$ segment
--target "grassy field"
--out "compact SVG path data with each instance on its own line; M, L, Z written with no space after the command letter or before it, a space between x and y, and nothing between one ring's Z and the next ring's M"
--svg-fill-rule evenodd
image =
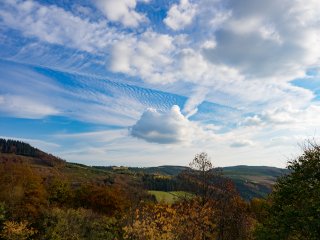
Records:
M188 198L192 197L192 194L182 191L173 191L169 192L159 191L148 191L149 193L150 194L155 196L157 201L158 202L162 202L166 203L171 204L182 198Z

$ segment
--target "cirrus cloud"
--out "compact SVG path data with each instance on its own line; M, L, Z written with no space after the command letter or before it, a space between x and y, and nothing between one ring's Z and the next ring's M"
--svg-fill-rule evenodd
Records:
M0 95L0 112L8 114L17 117L27 118L34 119L40 119L46 116L54 115L58 115L59 114L59 110L49 105L47 105L43 103L37 102L32 99L21 96L17 96L11 95L5 94L7 95Z

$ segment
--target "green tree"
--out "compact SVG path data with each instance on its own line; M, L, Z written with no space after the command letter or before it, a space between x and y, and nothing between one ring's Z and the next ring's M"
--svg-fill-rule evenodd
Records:
M261 222L256 231L256 239L275 239L279 240L284 239L297 239L301 240L305 239L312 240L320 239L320 146L314 143L308 142L301 156L289 162L288 168L292 173L282 177L278 180L270 197L270 201L266 216Z
M50 204L56 204L62 206L70 205L74 199L73 192L71 188L70 184L67 180L61 179L61 175L60 177L53 177L49 183L47 187L48 195L48 199Z

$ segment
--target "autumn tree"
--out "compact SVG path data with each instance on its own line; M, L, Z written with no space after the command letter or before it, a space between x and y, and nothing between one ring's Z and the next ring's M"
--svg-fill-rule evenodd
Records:
M178 240L182 239L187 240L193 240L214 239L217 235L215 224L215 218L213 209L208 203L203 206L197 197L186 201L181 201L172 205L162 203L152 204L147 204L136 210L135 217L133 223L125 227L125 236L127 239L144 240L158 240L162 239L173 240Z
M95 213L91 210L81 208L77 209L68 209L54 208L47 211L44 220L44 228L43 239L62 240L68 240L72 239L83 240L115 239L119 239L122 235L122 230L115 218L111 218Z
M190 164L190 170L183 173L182 178L191 191L197 196L199 197L200 205L204 207L210 206L212 212L207 214L207 218L209 215L215 225L214 231L217 235L216 239L221 240L249 239L252 224L252 220L250 216L248 206L239 195L232 180L223 177L221 170L214 168L210 159L206 153L203 152L196 155ZM202 239L213 239L205 237Z
M42 178L26 164L20 163L5 162L0 164L0 200L6 204L6 209L9 215L13 218L17 220L33 220L39 216L43 207L45 207L46 203L46 191L42 183Z
M65 179L61 178L63 177L61 176L57 177L52 177L48 182L46 185L48 193L48 199L50 204L53 205L68 206L72 205L72 201L74 201L74 192L71 188L70 182Z
M74 203L75 207L88 208L92 209L94 211L99 212L105 214L109 216L121 215L125 209L129 207L129 202L126 198L126 194L124 189L120 186L106 186L94 184L84 184L75 192L75 198Z
M2 230L0 233L0 235L1 239L8 240L26 240L33 236L37 233L37 231L31 227L27 226L29 225L27 221L18 222L12 221L5 221L3 225L4 225Z
M195 240L216 239L218 235L217 226L218 220L215 207L210 200L204 204L197 196L188 200L178 202L175 206L177 213L177 227L176 231L179 238L177 239Z
M145 240L151 240L166 239L171 240L178 239L175 233L176 221L176 210L170 206L166 204L147 204L142 207L137 209L136 210L133 223L125 227L124 227L126 239Z

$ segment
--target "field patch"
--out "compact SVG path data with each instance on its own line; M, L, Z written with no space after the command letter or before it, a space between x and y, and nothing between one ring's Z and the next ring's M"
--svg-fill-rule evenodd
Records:
M193 195L190 193L182 191L172 191L168 192L160 191L148 191L149 194L154 195L157 201L157 202L161 202L171 204L179 200L186 198L191 198Z

